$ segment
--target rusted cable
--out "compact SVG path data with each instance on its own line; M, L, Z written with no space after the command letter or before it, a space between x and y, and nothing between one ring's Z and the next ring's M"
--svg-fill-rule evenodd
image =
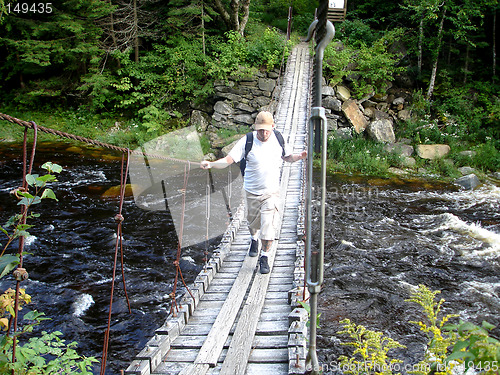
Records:
M172 295L171 293L172 299L171 312L175 317L178 310L179 309L175 298L179 275L184 286L193 299L194 301L194 297L184 280L180 266L180 259L182 246L185 212L187 187L189 178L190 166L191 163L189 161L185 167L184 174L184 183L182 191L182 206L180 226L178 238L178 242L176 260L173 262L176 267L176 273L173 288Z
M38 130L45 133L54 135L60 137L70 139L97 146L110 149L124 153L128 154L129 153L136 155L143 155L142 151L131 151L127 148L117 146L92 139L80 136L45 127L41 126L38 126ZM2 119L18 125L23 126L26 128L33 129L33 122L29 122L21 120L6 114L0 113L0 119ZM149 158L154 158L171 161L184 164L188 161L160 155L152 154L148 154Z
M105 373L109 342L113 300L117 265L118 251L120 247L121 259L122 275L125 294L129 310L129 313L131 313L130 303L127 295L124 272L123 253L123 237L122 224L124 220L122 212L125 194L126 182L128 174L129 162L129 152L127 152L127 162L125 168L125 153L122 154L121 173L120 198L119 211L115 218L117 225L117 236L115 246L115 252L111 288L107 328L105 332L100 374L104 375Z
M34 159L36 148L38 129L37 124L31 121L31 125L34 131L34 137L31 155L30 156L30 161L28 167L27 146L27 135L28 129L25 127L23 143L23 171L22 190L28 191L27 174L31 174L34 162ZM12 362L15 363L16 359L16 353L17 339L16 335L18 324L19 298L20 292L20 284L22 279L16 277L16 283L15 306L14 312L15 312L13 323L13 339ZM17 270L23 269L23 254L25 242L25 237L20 235L19 240L18 255L19 253L19 263ZM22 205L21 212L21 224L24 225L26 224L28 208L26 205ZM12 374L14 375L14 370L12 370Z

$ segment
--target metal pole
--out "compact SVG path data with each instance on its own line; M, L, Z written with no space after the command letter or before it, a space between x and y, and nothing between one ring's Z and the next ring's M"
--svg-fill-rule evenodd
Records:
M335 33L333 25L325 17L324 30L317 30L317 44L315 56L313 91L313 106L308 126L309 141L308 148L307 188L306 197L306 242L305 246L306 256L306 281L310 295L310 304L309 347L306 362L306 368L310 374L320 375L320 367L316 351L316 332L317 302L323 279L324 244L325 222L326 178L327 134L327 123L325 111L321 104L322 96L322 62L325 48L333 38ZM317 152L321 151L321 193L319 249L312 250L312 208L313 162L314 148ZM315 20L309 30L308 40L314 29L318 28L320 24L319 20ZM313 135L315 140L313 143Z
M291 35L291 31L292 13L292 8L290 5L288 15L287 32L287 41L290 40Z

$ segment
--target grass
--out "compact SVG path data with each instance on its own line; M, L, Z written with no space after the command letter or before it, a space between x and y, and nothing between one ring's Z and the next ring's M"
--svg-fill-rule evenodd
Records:
M358 135L350 140L331 137L328 141L328 172L333 173L354 174L378 177L389 177L394 175L392 168L401 168L411 175L423 175L445 181L450 181L461 176L459 168L465 166L469 166L475 169L479 177L483 177L487 172L500 170L500 153L493 141L479 144L468 143L454 139L450 144L452 151L446 158L431 161L422 159L414 155L416 162L415 166L410 168L404 167L402 158L396 153L389 152L384 149L384 144L367 139ZM145 132L142 127L130 120L122 120L107 116L92 114L83 110L43 112L27 111L22 112L6 109L5 113L22 120L35 122L46 127L112 144L117 146L133 148L162 134ZM0 140L22 141L24 127L0 120ZM221 138L228 141L224 145L231 143L237 135L245 133L246 129L220 129L217 134ZM214 151L206 135L201 135L202 149L204 154ZM54 141L56 136L40 133L38 141ZM460 152L466 150L473 151L472 156L466 156ZM181 127L185 125L180 120L178 125L169 124L169 127ZM420 139L412 139L413 144L418 144Z

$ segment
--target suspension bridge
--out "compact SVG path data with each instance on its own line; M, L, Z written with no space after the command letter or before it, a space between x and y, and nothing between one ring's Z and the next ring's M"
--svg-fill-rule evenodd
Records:
M243 201L235 211L219 245L184 295L178 299L174 294L174 303L167 319L122 373L139 375L266 374L319 374L316 352L316 326L307 324L309 316L314 317L317 311L317 297L323 280L324 214L326 163L326 118L321 103L321 64L324 49L334 35L333 25L322 16L311 25L309 38L316 27L316 49L314 60L310 57L309 45L304 42L295 46L288 60L274 117L276 126L296 154L307 148L309 157L294 163L283 163L281 170L281 195L279 203L279 223L269 258L270 274L258 273L258 257L248 257L250 236L245 217L245 207ZM121 216L130 156L139 153L65 133L0 114L1 119L25 126L24 155L24 173L31 173L36 145L36 133L41 131L122 152L122 171L119 213L115 217L117 224L114 273L117 267L118 252L122 251L123 259ZM313 251L311 242L312 160L314 150L321 151L322 173L319 249ZM114 275L107 328L105 334L101 375L105 374L113 297ZM31 159L28 167L26 139L27 129L35 130ZM20 240L19 253L22 260L24 242ZM310 312L301 304L309 299ZM325 4L321 13L327 13ZM19 290L20 279L15 286Z
M205 268L200 273L180 303L179 309L170 315L163 326L157 329L156 333L132 362L125 373L138 375L159 374L300 374L305 372L306 352L306 323L309 316L299 303L305 298L304 279L304 253L305 161L301 161L291 164L285 162L282 168L279 229L269 258L270 274L258 273L257 257L247 257L250 240L250 236L244 216L244 205L239 207L218 248ZM311 62L307 43L300 43L293 51L289 58L275 117L276 127L297 153L306 148L306 131L310 108Z

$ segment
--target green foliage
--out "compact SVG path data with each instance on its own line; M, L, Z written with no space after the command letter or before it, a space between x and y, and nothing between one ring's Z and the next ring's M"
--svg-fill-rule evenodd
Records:
M298 301L298 302L306 311L308 315L308 320L306 324L307 327L310 327L311 317L311 308L309 304L305 301ZM318 313L315 320L316 322L316 328L320 328L320 319L321 313Z
M28 186L28 190L18 189L13 193L19 200L18 205L24 205L27 215L27 219L35 218L40 215L30 212L29 214L28 212L33 205L41 203L42 200L47 198L57 200L57 199L52 189L48 188L47 183L57 181L53 173L59 173L62 171L62 167L49 161L40 167L47 170L47 174L40 176L37 174L26 174L26 181ZM1 255L3 255L8 246L16 239L22 236L27 238L30 234L27 230L33 226L23 222L23 214L16 214L9 218L7 222L4 226L0 226L0 231L7 236L8 240L2 251ZM14 225L12 233L8 233L8 229ZM32 191L30 193L30 187Z
M52 333L42 332L40 336L33 336L34 329L38 325L45 320L44 314L36 311L29 311L23 316L24 325L20 325L15 333L10 334L12 318L18 316L19 311L26 305L31 302L31 296L25 293L24 289L20 288L18 293L9 287L0 297L0 326L6 333L0 336L0 373L5 374L10 372L21 375L52 374L71 374L78 373L92 375L92 363L98 361L92 357L88 358L78 355L75 349L78 343L67 343L59 337L63 334L57 331ZM56 180L55 174L62 172L62 167L48 161L40 167L48 172L44 175L30 174L26 175L27 190L19 189L14 193L19 200L18 204L25 207L23 211L26 215L26 219L31 219L40 215L29 212L33 205L41 203L45 199L57 200L53 190L46 185ZM0 256L0 277L4 277L19 265L19 255L3 255L10 244L16 238L29 236L27 230L33 226L24 222L23 215L17 214L12 216L4 226L0 228L1 232L7 236L8 240ZM24 343L20 343L20 338L27 333L33 335ZM13 360L13 347L16 341L16 353L15 360Z
M500 170L500 151L498 148L498 141L495 146L494 140L490 140L485 143L478 145L476 148L476 153L473 158L473 165L478 168L484 171L496 171Z
M120 61L121 68L117 71L117 75L102 76L98 74L98 64L94 68L92 73L86 76L80 90L89 92L92 97L92 109L97 110L111 109L115 111L122 111L138 118L141 125L146 132L159 133L168 129L168 123L171 118L175 118L180 115L174 110L174 106L184 101L188 101L206 97L209 92L205 65L208 61L201 51L200 41L191 41L180 39L168 44L154 45L154 50L147 53L137 62L133 61L129 53L114 52L114 57Z
M394 80L394 75L403 71L404 69L398 66L401 57L397 54L389 52L389 47L403 35L404 29L396 29L389 32L369 45L363 41L359 41L353 46L346 43L345 49L341 50L332 42L325 50L325 60L324 69L326 78L331 80L338 81L340 77L349 77L352 81L353 92L356 97L360 98L372 92L385 92L386 86L386 82Z
M272 0L268 1L258 0L252 0L251 5L251 19L253 17L265 24L279 29L284 32L286 32L288 23L288 17L289 7L292 6L292 29L298 32L302 35L306 35L309 26L313 20L315 9L319 6L319 1L299 0L295 0L292 2L284 0Z
M359 173L367 175L375 175L380 176L387 175L389 166L399 167L401 163L400 157L395 153L386 152L384 149L384 144L358 137L351 139L346 139L330 137L327 144L328 150L328 156L332 161L329 167L330 171L353 173Z
M457 363L447 363L448 352L448 348L455 344L457 337L456 333L452 331L447 331L443 328L449 320L458 316L453 314L448 314L441 317L441 308L444 302L444 298L438 301L435 300L436 296L441 291L432 291L424 285L419 285L417 289L412 291L410 298L405 301L415 303L422 308L427 321L410 322L419 326L420 330L426 334L428 339L427 349L422 360L416 370L412 373L420 375L427 375L428 371L423 371L430 365L431 370L435 371L436 374L446 374L451 375L453 367Z
M81 74L85 69L85 63L90 59L103 53L99 47L99 38L103 30L94 22L99 18L109 13L111 9L107 1L101 0L88 1L82 0L67 0L52 4L51 13L12 12L3 18L2 30L0 38L0 52L5 57L0 67L0 82L11 84L20 83L20 89L14 91L15 95L10 98L16 102L29 106L56 102L65 103L67 93L75 88L74 74Z
M239 69L240 65L244 64L247 57L247 50L245 40L240 34L234 31L230 31L226 33L227 42L223 42L217 38L213 40L212 45L215 60L209 62L208 69L208 74L216 79L225 79Z
M268 71L280 66L283 57L287 57L291 50L291 42L286 42L282 35L275 29L269 28L265 28L262 33L256 34L248 38L248 42L246 62L251 66L266 67Z
M77 374L92 375L92 363L98 362L95 358L91 357L87 358L79 355L75 350L77 342L66 343L65 340L61 339L62 333L57 331L51 333L41 332L40 336L32 337L23 345L20 344L16 345L16 361L12 363L12 350L13 342L21 333L32 332L35 326L39 325L45 319L44 314L36 311L31 311L24 315L23 320L29 322L23 326L23 331L13 337L6 335L0 336L0 373L7 373L12 372L19 375L56 374Z
M340 322L343 326L343 329L337 333L347 335L352 341L341 344L354 348L351 358L343 355L338 358L340 362L340 366L345 374L366 374L381 374L388 375L392 374L396 364L403 363L399 359L389 358L388 352L394 349L401 349L406 347L380 332L370 330L361 325L357 325L348 319L345 319Z
M360 19L353 20L346 20L340 25L339 30L336 34L336 38L338 38L343 41L347 45L356 48L364 46L369 45L376 42L381 37L381 33L370 27L367 23Z
M498 364L500 357L500 341L490 336L489 332L495 327L484 320L480 327L472 323L461 321L457 324L449 324L449 320L458 316L453 314L443 315L441 311L444 300L436 301L436 297L441 291L432 291L424 285L419 285L411 294L407 302L415 303L421 307L425 317L424 321L413 321L428 338L427 348L421 361L411 366L410 374L423 375L433 374L440 375L450 375L455 373L454 368L458 365L465 364L465 371L471 368L480 373L490 375L497 374L499 369ZM403 362L396 359L390 359L387 354L391 349L404 348L406 347L376 331L369 330L362 326L352 323L348 318L340 322L344 328L337 333L348 335L352 341L341 344L355 348L351 357L339 356L340 366L346 374L392 374L393 369L402 367L393 365Z
M444 329L458 334L458 340L453 347L452 353L445 359L448 363L455 360L460 360L464 362L466 372L470 368L485 374L497 374L499 369L498 365L500 358L500 342L494 338L489 336L489 331L496 327L485 321L479 326L469 322L460 321L458 324L445 326Z

